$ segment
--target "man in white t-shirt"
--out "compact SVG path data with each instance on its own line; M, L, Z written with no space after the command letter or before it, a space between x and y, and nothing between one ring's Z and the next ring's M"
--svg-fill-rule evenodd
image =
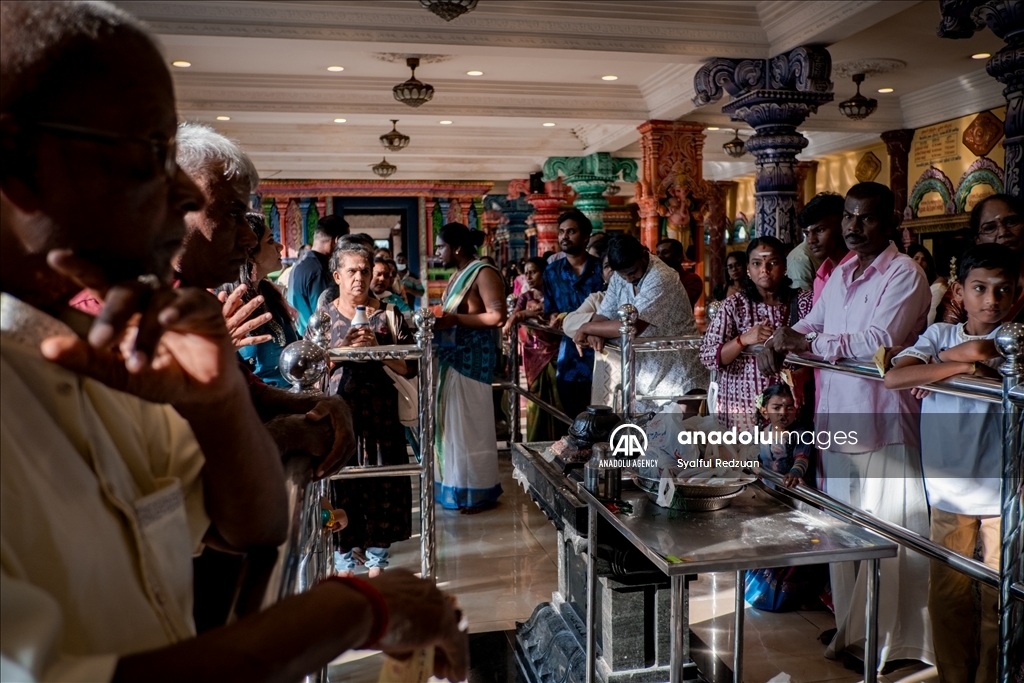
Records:
M1000 480L1002 456L1002 412L999 404L957 396L914 390L923 399L921 414L921 455L931 513L930 532L932 541L970 558L980 537L983 562L998 571L1000 558ZM961 374L1000 376L990 367L1000 360L993 341L1000 328L1000 322L1014 303L1018 263L1013 251L995 243L970 247L960 260L955 296L961 302L969 320L959 324L937 323L926 329L915 344L898 355L885 378L885 387L892 389L915 387ZM941 683L963 683L996 680L999 629L996 590L982 586L980 620L977 615L970 578L935 560L930 567L928 605L932 623L936 662Z

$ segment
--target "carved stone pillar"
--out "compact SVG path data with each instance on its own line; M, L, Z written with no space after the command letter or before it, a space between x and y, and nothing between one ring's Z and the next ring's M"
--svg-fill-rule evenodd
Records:
M481 228L486 234L484 247L481 250L483 254L498 257L500 250L500 244L497 237L497 231L504 217L500 210L492 205L486 197L483 204L485 208L481 216Z
M818 164L818 161L801 161L796 164L797 198L796 210L798 214L810 199L815 196L816 173Z
M572 188L578 195L574 203L577 208L590 218L595 232L603 231L603 211L608 205L608 201L604 194L608 187L618 181L621 173L622 181L637 182L637 165L635 160L624 158L614 158L604 152L598 152L585 157L551 157L546 160L543 167L543 181L557 180L559 172L565 174L564 183Z
M880 136L885 144L889 158L890 188L895 196L895 210L901 214L906 210L908 195L908 175L909 153L915 131L911 129L898 129L884 132Z
M733 100L721 109L734 121L744 121L756 131L746 143L746 149L754 155L756 166L755 191L758 235L772 235L789 244L796 243L798 234L796 223L797 187L796 156L809 143L796 128L822 104L832 101L831 57L825 48L798 47L788 53L765 60L737 60L717 58L705 64L695 76L695 105L702 106L719 100L726 91Z
M567 189L560 178L556 178L543 184L544 192L538 193L531 193L530 179L520 179L512 180L509 185L508 199L513 201L523 197L535 210L531 218L536 229L537 243L536 251L539 255L549 251L559 251L557 235L558 229L557 219L561 212L561 207L567 197Z
M968 38L985 25L997 36L1007 42L1006 46L987 61L986 71L1005 86L1003 93L1007 103L1004 125L1005 174L1004 185L1006 193L1018 197L1024 195L1024 3L1019 0L940 0L941 23L937 33L942 38Z
M708 259L708 270L705 274L705 280L710 283L711 289L725 282L726 235L731 227L731 222L726 211L726 206L729 192L737 183L730 181L707 182L707 211L704 224L704 228L708 235L707 255Z
M526 244L525 233L527 228L526 221L534 209L526 200L517 198L513 200L497 195L486 195L485 200L485 205L500 212L502 216L496 232L497 241L505 246L504 254L508 261L518 260L526 256Z
M702 184L702 153L705 137L703 133L704 125L700 123L651 120L640 125L642 157L641 164L641 180L637 188L636 200L639 207L641 242L653 252L660 237L660 218L665 215L669 220L669 233L687 231L691 226L674 223L673 219L681 215L689 219L689 207L680 205L674 210L668 206L674 198L679 204L679 197L673 197L672 188L700 188ZM668 234L671 238L680 239L680 234ZM699 250L700 240L694 235Z

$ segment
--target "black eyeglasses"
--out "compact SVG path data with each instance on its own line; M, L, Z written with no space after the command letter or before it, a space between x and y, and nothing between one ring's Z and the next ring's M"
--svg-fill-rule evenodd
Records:
M158 172L162 171L168 180L172 180L177 176L178 167L176 160L176 145L174 136L166 138L157 134L147 137L126 135L69 124L50 122L33 122L29 127L50 131L54 134L93 140L106 144L115 145L125 143L132 143L146 146L152 155L154 167Z
M1024 222L1021 216L1014 215L1002 217L993 221L986 222L979 227L979 234L988 235L995 234L998 230L1003 229L1014 231L1020 228Z

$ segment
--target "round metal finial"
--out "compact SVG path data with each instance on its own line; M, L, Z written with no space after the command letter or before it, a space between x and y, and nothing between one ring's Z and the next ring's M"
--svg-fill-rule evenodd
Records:
M624 324L628 322L630 326L634 325L638 318L638 312L635 306L627 303L619 307L617 314L618 319Z
M281 353L279 364L279 369L285 380L292 384L292 393L316 393L316 385L323 377L327 371L329 361L326 352L310 340L303 339L288 345Z
M1019 374L1015 366L1024 360L1024 324L1012 322L1002 325L994 341L998 351L1005 359L1001 372L1014 375Z
M722 302L718 301L711 301L705 305L705 320L709 326L716 315L717 315L721 308Z
M507 312L510 317L514 311L517 301L517 297L513 294L507 295L506 302Z
M331 321L328 312L322 308L318 308L311 317L307 325L307 333L305 338L314 343L322 349L327 350L330 342L330 333Z
M418 329L432 329L435 323L436 318L433 312L428 308L421 308L414 312L414 321Z

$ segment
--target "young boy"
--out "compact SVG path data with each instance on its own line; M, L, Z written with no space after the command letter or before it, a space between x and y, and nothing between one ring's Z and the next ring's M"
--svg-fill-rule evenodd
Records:
M973 557L979 534L983 562L998 571L1000 548L1000 491L1002 416L999 404L915 389L915 396L923 399L921 414L921 453L931 513L931 540L967 557ZM967 322L959 324L937 323L926 329L915 345L899 353L883 382L888 389L907 389L961 374L1000 376L992 367L1000 357L993 342L1003 318L1015 301L1019 259L1009 248L996 244L981 244L968 249L960 260L954 294L967 313ZM995 680L998 636L996 592L982 586L980 625L969 577L933 560L930 569L928 607L932 623L936 662L941 683L965 683Z

